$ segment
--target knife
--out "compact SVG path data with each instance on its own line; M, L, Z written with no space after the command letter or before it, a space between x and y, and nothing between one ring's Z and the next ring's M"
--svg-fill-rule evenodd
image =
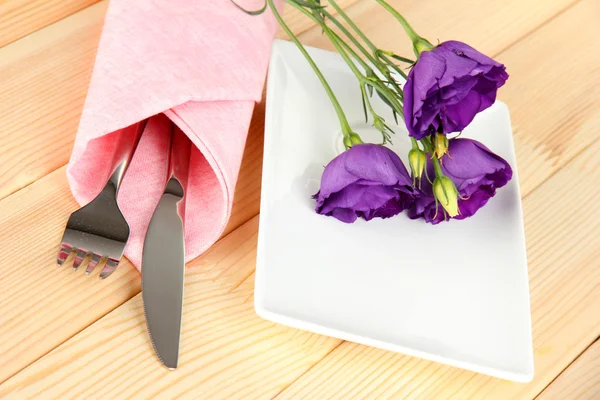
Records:
M153 215L145 238L142 257L142 297L148 332L155 351L163 364L170 369L175 369L178 365L183 299L185 256L183 219L185 208L185 192L187 184L191 143L182 131L171 124L168 176L166 186Z

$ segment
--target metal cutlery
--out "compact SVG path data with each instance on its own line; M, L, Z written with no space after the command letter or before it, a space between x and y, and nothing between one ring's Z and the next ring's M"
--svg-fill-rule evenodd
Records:
M182 315L185 259L184 232L185 193L187 184L191 143L182 131L172 125L168 175L164 192L152 217L145 239L142 260L142 295L146 322L152 344L161 362L170 369L175 369L178 365L179 349Z
M117 203L117 195L123 179L141 136L147 124L147 119L126 129L121 135L113 161L113 167L111 175L105 186L95 199L72 214L68 220L60 245L57 261L57 265L61 266L68 258L74 252L73 270L78 269L86 257L90 256L85 273L90 274L98 265L107 260L100 274L100 278L106 278L116 269L122 257L125 246L129 237L129 227L121 212Z

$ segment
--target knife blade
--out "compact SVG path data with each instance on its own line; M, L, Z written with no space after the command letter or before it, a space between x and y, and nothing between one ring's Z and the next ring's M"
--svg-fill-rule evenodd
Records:
M168 369L175 369L178 365L180 338L182 321L185 257L184 232L185 193L189 161L190 142L180 130L172 125L168 178L164 192L154 212L145 238L142 257L142 295L146 322L150 338L157 356Z

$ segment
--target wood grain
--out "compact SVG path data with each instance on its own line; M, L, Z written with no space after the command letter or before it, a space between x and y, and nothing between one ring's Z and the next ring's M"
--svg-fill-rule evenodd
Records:
M564 37L564 32L575 31L583 38L592 38L600 36L600 26L593 22L600 13L600 3L592 0L583 0L519 42L498 55L498 59L506 64L511 75L507 85L500 92L500 98L509 104L515 138L521 187L525 195L595 141L600 121L600 70L597 56L600 52L600 44L592 40L585 46L575 46Z
M530 248L532 304L536 358L536 380L528 385L512 383L409 357L346 342L339 346L339 341L305 333L259 320L251 306L256 239L256 219L252 220L220 242L207 253L191 263L187 274L185 313L181 369L171 374L160 367L145 336L140 300L138 295L0 386L0 395L12 395L16 398L127 397L178 396L200 398L270 398L299 376L303 375L280 394L278 398L425 398L429 399L466 398L532 398L563 369L565 360L574 358L600 333L600 315L596 312L600 306L600 275L595 250L600 244L600 237L592 234L600 229L600 210L593 207L600 188L584 185L590 180L600 179L600 161L595 156L600 149L600 143L596 143L533 192L524 202ZM559 199L570 195L577 196L588 213L584 215L574 208L564 210ZM556 230L555 226L565 226L571 220L577 229ZM580 246L578 255L563 250ZM135 366L124 373L125 366ZM323 360L308 368L323 356Z
M257 320L251 308L256 219L245 225L193 263L187 275L185 328L190 326L190 336L184 336L187 369L171 374L159 369L147 341L139 306L139 275L126 263L111 278L110 285L69 272L52 270L55 247L69 213L75 209L61 167L67 161L87 87L106 3L102 2L5 47L0 52L0 199L0 239L0 305L0 382L32 364L0 387L0 394L13 393L13 397L121 397L133 394L192 397L271 398L291 384L279 397L351 397L376 395L415 398L532 398L599 336L598 264L593 254L600 218L594 207L598 189L591 183L599 178L595 139L600 121L599 71L594 56L600 52L599 45L591 39L575 46L566 32L577 32L581 38L595 38L600 33L594 19L600 8L594 0L538 2L533 0L474 2L462 0L450 7L440 0L423 2L411 1L396 2L418 30L429 37L464 39L507 64L512 77L499 96L511 107L525 209L536 354L536 379L529 385L514 384L412 358L348 343L341 343ZM262 148L262 111L259 106L254 118L228 231L233 230L258 213ZM371 36L390 48L402 50L392 23L369 1L341 2ZM302 19L286 14L302 37L303 42L327 48L324 39ZM125 344L110 350L119 339ZM119 335L112 343L105 339Z
M501 380L439 364L346 342L340 346L280 395L280 399L324 398L331 399L364 398L441 399L532 399L538 394L592 342L600 335L600 266L597 255L600 239L596 232L600 231L600 211L594 205L600 193L600 187L590 183L600 180L600 162L596 155L600 149L600 143L596 142L529 195L524 202L528 248L535 365L535 378L530 384L520 384ZM577 207L567 206L569 198L578 198Z
M0 49L0 80L2 87L0 96L0 199L65 165L69 157L91 74L103 18L108 3L103 1Z
M564 32L578 31L582 38L595 38L600 34L599 26L591 21L600 13L600 2L583 1L575 6L573 1L531 2L518 0L481 2L474 5L468 0L453 2L452 9L460 10L460 17L451 17L449 7L435 6L429 2L401 1L390 2L403 12L413 26L423 28L423 35L441 40L457 39L463 40L506 64L511 77L506 86L499 90L499 99L509 104L514 129L522 192L525 196L595 139L590 130L595 130L600 122L600 86L589 82L600 82L597 56L600 46L592 40L587 41L585 46L578 47L564 37ZM410 43L402 36L389 34L395 24L393 18L386 16L375 2L363 1L347 9L347 12L379 46L411 55ZM331 50L331 46L322 36L319 29L313 28L302 35L303 43ZM470 23L456 23L457 18Z
M512 78L501 94L511 108L523 195L528 196L525 202L526 234L528 241L536 355L536 378L530 385L511 384L406 357L387 360L385 352L369 349L354 349L352 344L344 344L330 356L332 361L325 360L328 371L340 367L339 376L349 376L337 382L328 381L332 395L343 397L346 389L355 388L353 376L362 376L373 370L388 370L390 375L400 377L394 385L385 379L378 380L376 374L357 384L365 387L360 393L395 393L400 397L411 396L409 388L447 387L449 381L456 382L457 398L470 398L474 394L483 398L493 386L493 398L529 398L534 396L577 356L599 333L598 308L598 264L593 252L581 253L582 246L598 247L600 243L580 243L578 231L573 241L574 229L585 222L587 234L592 235L600 220L597 215L586 212L585 219L579 221L579 204L573 210L574 199L592 202L597 194L589 192L592 171L597 174L598 164L589 160L594 151L589 149L555 177L545 183L547 177L564 167L564 163L595 142L597 128L600 124L599 100L595 87L600 83L600 71L593 55L587 56L589 48L575 49L558 36L567 29L584 29L583 34L595 38L600 32L596 24L593 31L586 30L597 14L598 4L592 1L583 1L498 56L510 67ZM329 378L324 373L326 367L319 365L304 377L283 396L310 396L311 391L302 391L303 386L314 388ZM360 367L342 368L348 358L368 353ZM567 54L579 61L576 66L559 61ZM557 78L571 73L574 67L578 70L571 79L561 82ZM581 192L570 192L562 186L579 174L576 183L570 182L567 187ZM426 390L418 395L433 399L438 394ZM532 103L532 92L545 93L533 97L537 100ZM397 366L392 371L386 363ZM534 190L542 184L543 191ZM565 102L563 95L574 103ZM551 95L556 90L561 96ZM564 322L569 328L560 328ZM554 148L546 145L555 142ZM530 53L532 58L522 56Z
M434 43L449 40L461 40L488 54L497 54L553 18L579 0L568 0L537 1L533 0L489 0L476 2L471 0L440 1L404 0L386 0L404 15L417 32ZM399 24L391 15L387 14L377 2L368 0L359 2L352 6L345 8L346 12L368 35L370 39L382 49L391 50L408 57L415 57L411 45ZM315 27L307 31L303 36L303 43L332 50L332 45L322 42L320 29Z
M284 4L284 8L283 17L286 23L296 35L298 35L314 27L315 25L310 19L306 18L303 14L287 4ZM338 0L338 4L344 9L360 2L362 0ZM288 38L284 31L280 28L275 37L282 39L288 39ZM329 11L334 15L337 15L334 9Z
M0 2L0 47L4 46L17 40L35 31L66 17L95 3L100 0L5 0Z
M338 344L338 340L295 330L260 319L254 312L251 298L253 291L253 276L258 218L254 218L213 247L204 255L190 263L187 270L180 366L176 371L167 371L156 359L146 331L140 294L135 297L8 381L0 387L0 397L62 399L69 398L223 398L272 398L290 382L300 376Z
M90 278L83 275L82 271L72 272L67 264L60 269L55 266L57 247L69 215L78 208L69 191L64 166L31 185L0 201L0 254L4 254L0 261L0 294L0 357L3 361L0 365L0 383L129 299L140 292L140 274L128 261L124 261L110 278L104 281L97 279L98 269ZM260 183L264 121L264 106L259 104L253 118L234 199L232 214L224 235L228 234L258 214L259 209Z
M8 87L4 86L0 92L0 126L9 128L0 132L0 199L22 187L26 187L0 201L0 250L3 254L0 264L0 270L6 271L0 278L2 312L0 316L0 354L4 362L0 364L0 383L136 294L140 292L139 273L127 262L105 283L75 274L65 268L59 272L53 268L58 244L68 216L78 207L69 192L63 165L68 159L91 71L97 38L107 3L101 2L89 8L0 50L0 77L13 77ZM256 108L251 125L235 195L232 215L226 229L225 235L258 214L260 193L264 120L264 106L261 102ZM28 296L33 286L40 295ZM83 45L78 57L76 42ZM69 68L69 59L77 61ZM41 313L45 318L34 318ZM29 88L19 90L20 85ZM20 130L21 136L13 133Z
M564 371L537 397L537 400L560 400L564 399L593 400L600 398L600 340L597 340Z
M2 87L0 96L0 199L31 183L66 164L69 158L90 79L104 17L109 2L105 0L0 49L0 80ZM292 30L298 34L311 27L311 22L304 18L294 9L287 8L285 14ZM41 7L45 2L35 1L31 3L18 2L23 13L26 8ZM343 0L342 5L351 4L358 0ZM16 3L8 2L16 7Z

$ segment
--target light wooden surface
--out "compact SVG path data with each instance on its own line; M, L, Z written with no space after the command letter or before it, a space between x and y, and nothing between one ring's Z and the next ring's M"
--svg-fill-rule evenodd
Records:
M129 264L121 266L107 282L54 267L56 246L68 215L78 207L69 194L64 171L84 101L107 2L0 0L0 65L0 312L0 397L25 398L295 398L533 399L599 399L600 269L597 252L600 247L600 212L596 206L600 193L599 133L600 119L599 17L600 3L594 0L501 0L487 1L399 0L394 2L420 31L431 39L462 39L507 64L511 78L499 97L510 106L522 189L529 260L536 377L530 384L517 384L426 361L291 329L262 320L253 313L252 300L262 154L263 104L257 105L236 191L234 212L225 236L211 250L192 262L187 269L181 367L172 373L159 366L147 338L141 306L139 273ZM382 47L408 52L398 27L372 0L347 0L339 3ZM286 18L305 43L329 49L319 30L297 14L286 10Z
M600 340L597 340L554 381L546 389L537 399L542 400L565 399L569 398L578 399L596 399L600 398Z

